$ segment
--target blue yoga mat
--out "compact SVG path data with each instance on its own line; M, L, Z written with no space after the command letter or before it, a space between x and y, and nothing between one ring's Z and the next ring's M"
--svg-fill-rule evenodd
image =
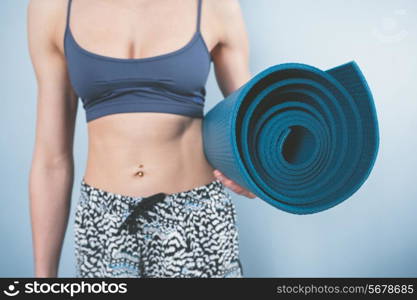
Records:
M271 66L258 74L207 112L203 120L203 141L205 154L210 164L228 177L255 194L261 199L279 209L296 214L306 214L319 212L330 208L340 203L356 192L368 177L376 159L379 143L379 134L377 118L374 102L368 85L357 64L353 61L325 71L309 65L298 63L287 63Z

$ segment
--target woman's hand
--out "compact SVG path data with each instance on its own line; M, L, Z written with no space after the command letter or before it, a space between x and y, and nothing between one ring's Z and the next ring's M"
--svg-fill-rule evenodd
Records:
M213 172L214 176L221 181L224 185L232 190L236 193L245 196L249 198L256 198L257 196L248 190L244 188L232 180L228 178L219 170L215 169Z

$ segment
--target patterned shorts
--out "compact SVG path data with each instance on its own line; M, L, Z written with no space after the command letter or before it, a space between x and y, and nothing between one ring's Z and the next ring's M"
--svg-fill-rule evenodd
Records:
M112 193L88 185L83 178L81 182L81 194L76 208L74 229L76 268L76 277L180 277L184 278L199 277L213 278L232 277L243 277L243 270L239 256L239 242L236 211L230 195L219 180L183 192L171 194L158 193L148 197L134 197Z

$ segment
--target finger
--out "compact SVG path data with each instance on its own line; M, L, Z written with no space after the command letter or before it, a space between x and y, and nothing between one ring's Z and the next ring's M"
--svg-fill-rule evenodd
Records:
M247 195L249 195L249 192L244 188L238 185L234 184L231 188L235 193L246 196Z
M234 192L238 194L243 194L245 193L245 189L243 189L243 188L232 181L224 180L226 181L225 186L227 186L229 188Z
M236 193L241 194L246 194L247 192L244 188L238 187L237 186L234 190Z
M251 192L240 185L239 185L235 182L234 181L234 186L235 192L236 192L243 195L250 195L251 193Z
M212 172L216 175L214 176L224 176L224 175L220 170L216 169Z
M253 198L251 199L258 197L256 195L251 192L247 190L245 190L245 196L249 198Z
M223 179L226 185L231 188L235 190L238 189L239 189L240 186L233 181L233 180L223 177Z
M239 194L243 195L250 198L256 198L256 195L255 195L235 182L232 180L224 176L219 170L215 169L213 172L213 173L225 186L229 188L236 193Z
M218 171L214 173L214 175L216 178L224 183L226 179L228 179L226 176L219 171Z
M226 186L231 189L236 193L240 194L245 195L249 193L249 191L243 187L232 180L228 179L223 177L223 180Z
M222 174L218 176L219 180L221 180L223 184L227 186L228 187L232 188L234 185L235 184L234 181L233 181Z
M243 190L238 188L232 188L233 192L234 192L240 195L244 195L247 193Z

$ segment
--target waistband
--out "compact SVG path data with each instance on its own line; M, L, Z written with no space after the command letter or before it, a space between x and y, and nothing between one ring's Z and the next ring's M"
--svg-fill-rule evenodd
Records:
M159 198L163 193L164 197L160 200L173 201L183 204L197 204L202 205L210 203L219 198L224 199L229 197L222 182L220 180L216 179L204 185L198 186L188 190L169 194L158 192L146 197L137 197L111 192L91 185L86 182L84 178L81 179L81 193L80 202L87 201L91 202L91 201L116 212L116 213L132 205L142 202L142 200Z
M111 192L89 185L82 177L81 184L81 196L78 204L89 203L98 207L103 211L118 215L122 215L124 219L120 230L127 226L130 233L136 232L136 225L134 221L137 216L145 214L152 209L152 206L159 202L174 202L183 206L187 209L198 209L206 205L215 205L220 201L224 203L232 200L225 190L225 187L221 181L217 179L207 184L195 187L188 190L170 194L158 192L146 197L135 197Z
M101 196L105 202L108 199L118 199L122 202L128 203L135 202L139 201L143 199L152 197L163 192L158 192L146 197L137 196L137 197L116 193L111 192L91 185L87 183L83 177L81 181L81 192L88 196ZM176 198L180 196L185 196L183 197L191 196L196 199L205 198L210 198L213 192L224 192L225 187L221 181L216 179L206 184L195 187L188 190L183 191L175 193L168 194L162 193L172 198Z

